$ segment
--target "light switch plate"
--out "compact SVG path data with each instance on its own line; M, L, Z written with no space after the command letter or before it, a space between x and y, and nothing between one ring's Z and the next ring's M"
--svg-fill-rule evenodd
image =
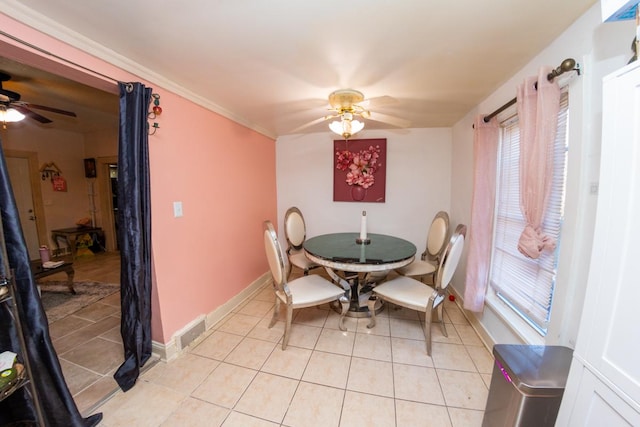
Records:
M183 209L182 202L180 201L177 201L173 202L174 217L182 217L183 215Z

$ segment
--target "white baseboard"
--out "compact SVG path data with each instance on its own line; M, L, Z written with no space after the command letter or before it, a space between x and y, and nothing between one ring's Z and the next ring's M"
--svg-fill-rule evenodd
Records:
M192 344L199 343L216 324L232 311L255 293L271 282L271 274L268 272L261 276L239 293L226 302L207 314L200 314L186 325L174 334L168 342L164 344L152 341L152 352L165 362L172 360L179 356L182 352ZM204 329L201 334L201 325L204 319Z
M448 292L452 294L456 297L455 302L458 306L463 314L477 334L482 342L489 352L492 352L493 347L496 343L491 335L484 326L473 313L468 311L463 308L463 298L452 285L448 287Z

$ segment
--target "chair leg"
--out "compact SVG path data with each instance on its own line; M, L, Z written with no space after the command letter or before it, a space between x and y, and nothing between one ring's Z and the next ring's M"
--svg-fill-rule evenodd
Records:
M346 331L347 329L345 325L344 326L345 316L350 306L350 302L348 298L344 295L340 297L339 301L341 305L341 311L339 323L339 327L341 331Z
M290 277L293 269L293 266L291 262L287 262L287 269L286 273L287 281Z
M441 303L438 307L437 309L438 311L438 315L441 326L442 331L444 336L447 337L448 337L444 320L443 315L443 305L445 305Z
M285 350L288 344L290 333L292 321L292 316L293 310L291 306L287 304L286 311L287 309L286 315L285 332L284 334L282 346L282 350Z
M431 356L432 347L431 338L431 327L433 312L432 308L428 306L425 312L425 331L424 331L426 345L427 355Z
M280 303L280 299L276 294L274 310L273 313L272 318L268 326L268 328L272 328L275 324L279 316Z
M369 299L367 304L370 315L370 321L366 328L370 329L376 326L376 320L375 305L377 301L377 297L373 295L372 295Z

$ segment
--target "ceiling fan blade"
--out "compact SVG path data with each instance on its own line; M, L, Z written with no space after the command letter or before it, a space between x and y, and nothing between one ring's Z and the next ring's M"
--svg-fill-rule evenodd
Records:
M32 108L43 110L59 114L61 114L73 117L77 117L76 113L59 109L56 108L39 105L29 103L25 103L25 106Z
M324 121L328 118L326 117L320 117L320 118L313 120L302 125L290 131L290 134L294 134L308 127L315 125Z
M26 116L39 122L45 124L53 122L49 119L39 114L34 112L22 105L20 105L12 104L11 106Z
M385 95L383 96L374 97L370 98L367 98L363 101L359 103L362 107L369 108L376 108L382 106L386 106L395 104L399 103L397 99L390 96Z
M374 121L386 123L400 128L407 128L411 125L410 121L398 117L392 116L377 112L371 112L369 119Z

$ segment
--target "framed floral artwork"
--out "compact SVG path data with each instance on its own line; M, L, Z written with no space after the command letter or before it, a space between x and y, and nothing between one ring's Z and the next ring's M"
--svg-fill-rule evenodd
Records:
M385 203L386 179L386 139L380 139L342 140L334 140L334 160L333 164L334 178L334 201Z

